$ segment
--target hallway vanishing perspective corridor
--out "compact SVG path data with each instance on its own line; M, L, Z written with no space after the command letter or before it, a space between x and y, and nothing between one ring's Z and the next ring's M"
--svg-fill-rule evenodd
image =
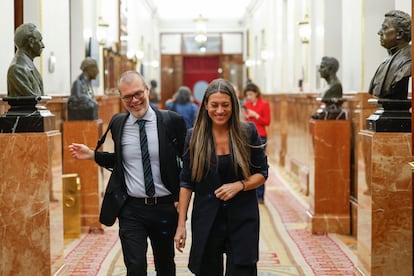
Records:
M286 181L287 178L282 176L276 168L271 168L269 178L266 184L266 195L265 204L260 205L261 221L260 248L260 260L258 264L258 275L264 276L301 275L353 275L356 258L355 253L356 242L352 237L333 234L312 235L306 221L306 214L307 204L302 197L295 189L295 187ZM120 276L126 274L116 226L105 229L104 234L87 233L83 234L80 239L66 241L65 256L65 262L68 267L69 275L97 275ZM187 268L189 245L187 244L184 253L176 252L177 276L188 276L192 275ZM149 275L156 275L154 271L152 254L148 251Z

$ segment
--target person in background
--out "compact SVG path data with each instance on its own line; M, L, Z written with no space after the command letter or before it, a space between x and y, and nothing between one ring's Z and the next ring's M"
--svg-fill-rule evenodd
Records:
M236 94L240 108L240 117L241 121L245 121L245 108L244 99L241 97L240 92L240 91L237 86L238 85L232 84L234 90Z
M156 272L158 276L176 276L174 240L178 216L176 206L178 199L180 166L178 160L182 156L185 137L187 131L183 117L171 111L152 109L149 103L149 89L140 73L133 71L127 71L122 74L118 82L118 87L122 102L128 112L115 114L112 118L108 127L111 131L115 152L94 151L83 144L72 143L69 147L72 158L94 160L98 165L112 170L103 201L100 216L100 222L108 226L113 225L117 217L119 224L119 233L123 254L128 276L142 276L147 275L147 257L148 239L150 240L153 251Z
M186 86L181 86L174 95L173 99L167 101L165 105L167 109L178 113L183 116L186 123L187 128L192 128L198 113L198 106L193 102L192 97L191 90Z
M150 102L156 105L159 101L159 97L158 93L157 88L158 85L156 80L151 80L150 83L150 94L149 98Z
M192 210L191 232L192 238L189 261L189 269L198 276L223 275L224 265L223 254L226 254L226 276L257 276L257 269L259 238L259 212L257 198L255 189L268 178L268 164L263 145L254 124L240 121L238 99L230 82L222 79L216 79L210 83L205 92L194 128L188 131L184 148L183 167L180 176L179 218L175 239L176 247L181 253L185 246L187 234L186 227L187 214L191 198L194 192L194 200Z
M269 103L262 98L260 89L257 85L250 81L244 88L245 104L245 116L246 120L255 124L262 141L262 144L266 145L267 139L267 134L266 127L269 126L271 116ZM264 199L265 187L264 183L261 184L264 184L257 188L257 196L260 203L264 203Z

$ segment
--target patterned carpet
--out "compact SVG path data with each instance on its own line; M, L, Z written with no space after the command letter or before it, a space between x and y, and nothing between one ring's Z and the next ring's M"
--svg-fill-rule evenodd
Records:
M277 230L282 238L286 243L295 259L302 269L305 275L354 275L353 271L355 266L355 253L351 249L355 246L355 241L351 237L332 234L324 235L312 235L306 220L306 213L307 204L294 192L293 192L280 176L273 171L271 171L266 192L267 201L267 205L277 226Z
M119 258L120 247L119 244L118 231L114 229L107 229L104 234L94 233L87 233L82 235L81 239L72 241L65 247L65 263L68 267L69 275L76 276L83 276L106 275L109 268L108 264L112 264L112 260Z
M355 255L352 249L355 243L353 239L347 236L331 235L312 235L308 229L305 216L306 204L300 196L285 183L276 170L270 170L270 175L266 185L266 197L264 205L260 205L261 223L260 248L260 260L258 264L259 276L326 275L353 275L355 260ZM68 242L65 251L65 262L69 269L69 275L114 276L126 275L125 267L123 263L117 228L116 225L110 228L106 228L104 234L96 234L90 233L82 235L81 239ZM188 276L192 275L187 268L189 246L186 246L184 253L176 252L177 276ZM152 252L148 251L149 270L148 276L155 275L153 263Z

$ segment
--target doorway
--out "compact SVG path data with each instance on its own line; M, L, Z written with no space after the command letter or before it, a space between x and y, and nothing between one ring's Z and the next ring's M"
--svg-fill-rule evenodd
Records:
M219 73L220 63L220 56L184 56L184 69L183 67L184 77L183 82L185 86L188 86L192 91L196 102L199 103L204 95L205 89L210 82L215 79L219 78L222 75Z

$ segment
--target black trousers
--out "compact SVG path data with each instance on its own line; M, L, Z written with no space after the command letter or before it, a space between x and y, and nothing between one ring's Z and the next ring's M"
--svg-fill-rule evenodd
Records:
M128 276L147 276L147 258L148 238L150 240L154 256L155 268L158 276L176 276L176 268L174 260L175 252L173 240L177 226L178 214L173 202L154 205L147 205L131 200L127 200L120 213L119 218L119 234L121 242L123 254Z
M233 253L229 240L229 232L224 212L221 208L219 211L211 229L207 243L203 256L200 273L196 274L198 276L223 276L224 268L224 254L226 254L226 259L225 276L257 276L257 264L243 265L235 264L233 261Z

